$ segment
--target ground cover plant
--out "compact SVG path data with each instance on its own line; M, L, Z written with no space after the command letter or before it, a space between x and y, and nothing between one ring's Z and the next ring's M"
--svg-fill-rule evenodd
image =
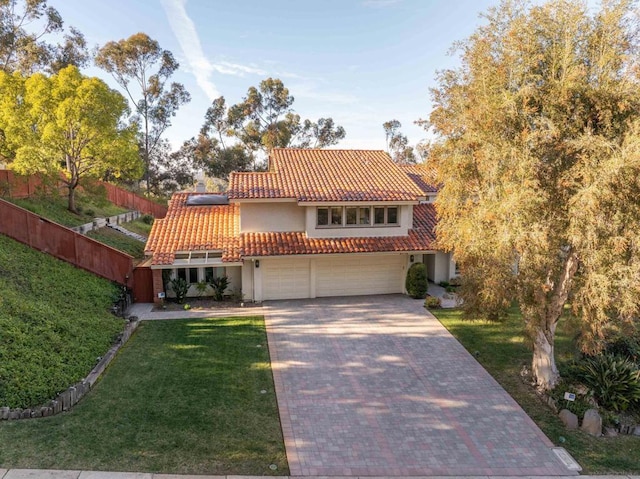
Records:
M511 308L506 319L498 323L464 320L462 311L458 309L445 309L432 311L440 321L487 370L520 405L550 439L556 445L564 447L580 464L585 474L640 474L640 438L631 436L620 436L613 438L596 438L579 431L570 431L565 428L557 416L536 394L535 390L521 378L522 367L530 367L532 353L526 342L522 320L517 309ZM577 354L574 345L575 330L569 321L561 321L556 334L556 358L560 366L571 362Z
M21 407L39 406L87 375L96 363L96 359L107 351L122 328L124 322L108 313L116 290L112 283L30 248L0 234L0 406ZM3 450L7 441L0 441Z
M70 412L48 418L0 423L0 467L136 471L193 474L288 475L288 469L281 432L264 325L262 316L143 322L92 391Z
M150 215L143 215L137 219L132 221L120 224L121 226L132 232L145 236L149 235L153 224L154 218Z
M8 198L4 199L43 217L60 224L69 227L75 227L90 222L97 217L107 217L125 213L127 209L119 207L102 199L81 193L77 193L77 204L78 214L74 214L67 209L67 201L64 197L53 194L49 195L37 195L27 198L22 199Z
M140 259L144 258L144 251L145 243L108 227L105 227L87 232L87 236L107 245L131 255L136 259Z

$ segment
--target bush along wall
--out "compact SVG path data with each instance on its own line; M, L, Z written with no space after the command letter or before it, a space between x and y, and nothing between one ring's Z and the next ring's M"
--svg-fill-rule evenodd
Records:
M124 329L108 352L102 357L86 378L71 386L43 406L23 409L19 408L0 407L0 420L13 420L44 417L52 416L71 409L76 404L88 393L106 369L119 350L129 339L138 326L139 322L136 317L131 317Z
M428 287L426 269L425 265L422 263L415 263L408 269L405 285L408 295L415 299L422 299L426 296Z

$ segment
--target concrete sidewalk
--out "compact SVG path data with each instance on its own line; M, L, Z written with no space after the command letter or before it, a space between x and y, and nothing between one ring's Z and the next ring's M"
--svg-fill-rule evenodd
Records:
M127 316L135 316L143 321L194 318L220 317L251 316L263 315L264 311L261 305L257 305L251 304L245 307L226 308L193 309L178 311L152 311L154 303L134 303L127 311Z
M92 471L37 470L33 469L0 469L0 479L257 479L261 477L270 477L274 479L294 479L296 476L259 476L223 475L219 476L211 475L191 475L123 472ZM592 479L640 479L640 476L619 475L613 476L590 476L586 475L579 478ZM465 479L507 479L519 476L493 476L480 475L476 476L465 476ZM404 479L419 479L423 478L444 479L451 479L452 476L412 476ZM536 479L551 479L573 478L577 476L535 476ZM359 476L346 477L332 476L331 479L355 479ZM379 477L365 476L357 479L383 479L389 476ZM326 477L316 476L305 476L305 479L327 479ZM392 476L398 479L402 476Z

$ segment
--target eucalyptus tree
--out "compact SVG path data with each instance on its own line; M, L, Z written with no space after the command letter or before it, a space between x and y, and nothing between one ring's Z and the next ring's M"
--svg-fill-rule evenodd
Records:
M409 146L408 137L400 132L401 125L400 121L394 119L383 123L383 128L385 132L387 151L395 162L401 164L407 164L416 163L417 158L413 147Z
M157 41L153 40L146 33L137 33L126 39L108 42L98 52L95 58L96 65L108 72L126 92L141 123L141 146L145 167L145 178L147 193L150 192L152 180L150 176L155 168L150 164L155 149L162 147L161 140L163 134L171 125L171 121L180 107L190 101L190 95L182 84L175 82L168 83L170 78L180 66L170 51L162 49Z
M63 43L54 44L48 41L51 37L64 32L64 24L61 16L57 10L47 4L47 0L0 0L0 69L6 72L19 71L26 75L40 71L55 73L67 66L72 65L83 68L88 62L89 56L85 39L82 33L73 27L64 35Z
M462 292L467 312L498 319L515 300L519 303L533 349L532 373L540 389L553 388L559 377L554 356L555 330L564 314L572 314L581 321L581 347L586 351L597 351L609 327L638 319L640 304L640 105L638 10L634 0L605 0L597 11L591 11L584 1L566 0L531 6L528 2L504 0L484 16L486 24L458 45L461 61L460 67L440 72L432 95L434 108L426 125L439 137L430 150L430 160L435 163L442 186L436 203L439 219L437 230L439 247L453 251L465 279Z

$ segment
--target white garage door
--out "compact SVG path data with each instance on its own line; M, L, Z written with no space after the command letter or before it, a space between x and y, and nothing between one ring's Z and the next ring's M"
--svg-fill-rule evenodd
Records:
M402 287L403 269L406 259L403 255L365 256L355 258L317 259L317 274L316 293L318 297L402 293Z
M276 259L262 260L262 267L263 295L265 300L285 299L308 298L310 295L310 268L308 259L288 259L284 260Z

